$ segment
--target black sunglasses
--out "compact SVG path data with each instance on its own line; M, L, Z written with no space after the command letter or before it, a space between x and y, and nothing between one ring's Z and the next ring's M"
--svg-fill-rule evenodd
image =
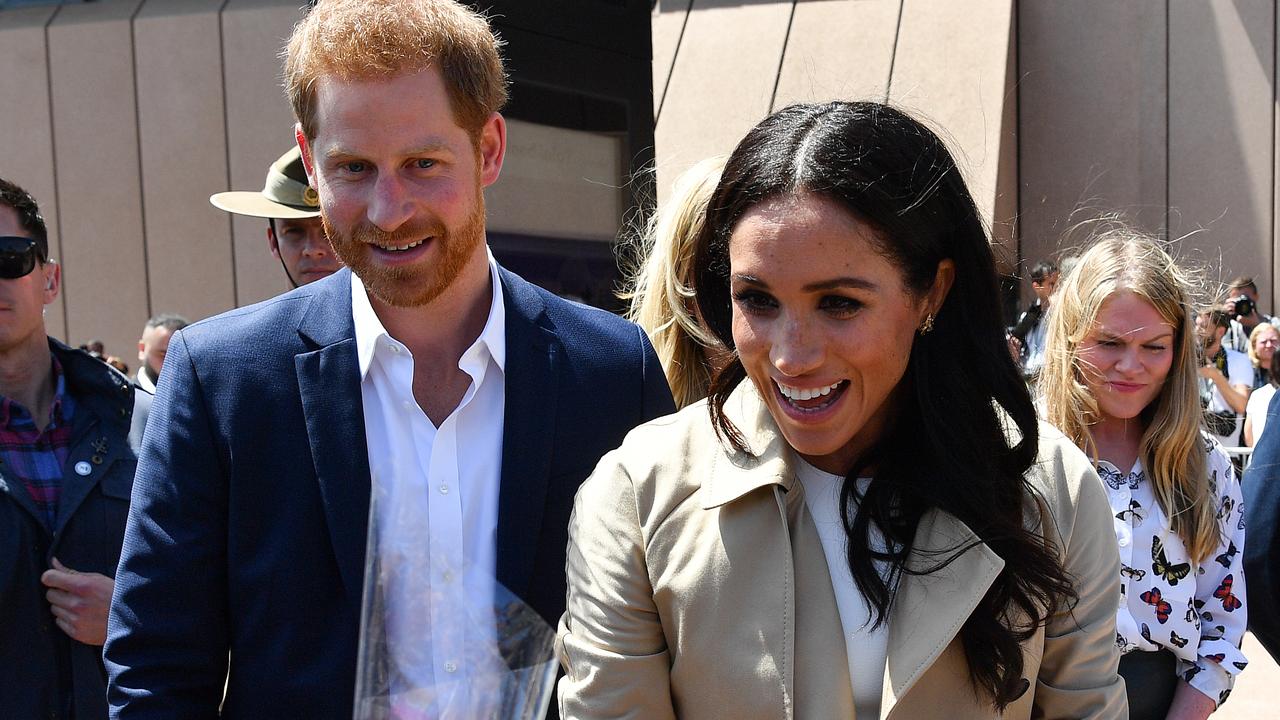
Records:
M32 272L38 261L42 259L43 255L37 242L30 238L14 236L0 236L0 279L14 279L23 277Z

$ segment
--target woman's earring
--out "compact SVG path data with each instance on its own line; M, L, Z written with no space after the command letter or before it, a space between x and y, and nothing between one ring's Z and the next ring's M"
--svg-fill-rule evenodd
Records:
M925 335L929 333L933 330L934 326L935 315L929 312L919 330L920 335Z

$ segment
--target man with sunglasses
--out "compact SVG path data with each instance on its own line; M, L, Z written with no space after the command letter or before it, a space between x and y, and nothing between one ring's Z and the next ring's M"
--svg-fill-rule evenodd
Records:
M82 350L74 350L47 336L42 311L60 293L60 267L48 257L47 230L33 197L17 185L0 178L0 639L0 715L17 718L106 718L105 673L101 655L115 570L120 552L141 433L137 425L145 415L151 396L134 388L127 378Z
M291 287L295 288L329 276L343 267L326 238L320 215L319 196L309 184L299 148L296 144L269 167L263 191L233 191L214 194L209 199L211 204L224 211L239 215L266 219L268 248L281 264Z

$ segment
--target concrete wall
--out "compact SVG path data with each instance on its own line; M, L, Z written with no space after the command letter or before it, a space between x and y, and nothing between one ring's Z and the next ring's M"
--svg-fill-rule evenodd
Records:
M1192 263L1207 268L1211 284L1238 274L1255 274L1266 306L1280 294L1280 258L1275 251L1280 188L1277 183L1276 42L1280 20L1275 0L1080 0L1065 2L896 0L663 0L653 16L659 200L680 171L708 154L728 153L747 128L769 111L794 101L851 98L888 99L926 118L948 138L978 203L990 221L1003 271L1018 272L1041 258L1073 251L1088 233L1082 222L1105 213L1122 213L1147 231L1176 240L1175 249Z
M63 294L46 315L50 333L75 345L96 337L136 368L135 345L147 317L158 312L178 312L194 320L272 296L288 288L283 272L267 250L264 221L229 216L208 205L207 196L224 190L260 190L268 165L293 143L293 117L281 90L279 53L300 13L300 0L101 0L91 3L0 11L0 158L0 175L24 185L36 196L50 225L52 254L64 267ZM623 141L617 135L577 132L511 121L510 149L503 177L488 196L490 226L496 230L561 238L613 240L625 205Z
M1011 111L1013 0L968 0L962 4L924 0L833 0L824 2L697 0L659 3L653 20L658 194L661 203L678 174L706 156L729 153L748 129L770 112L791 103L837 99L888 99L924 119L947 139L983 213L1008 251L1002 255L1010 271L1017 255L1013 224L1017 183L1015 116Z
M1206 267L1211 284L1242 273L1256 276L1265 307L1275 300L1276 135L1275 98L1277 16L1273 0L1136 0L1126 3L1085 0L1074 3L1021 3L1019 20L1021 225L1023 256L1030 262L1047 255L1073 250L1083 233L1073 226L1101 212L1120 212L1135 220L1143 229L1175 241L1174 249L1191 263Z

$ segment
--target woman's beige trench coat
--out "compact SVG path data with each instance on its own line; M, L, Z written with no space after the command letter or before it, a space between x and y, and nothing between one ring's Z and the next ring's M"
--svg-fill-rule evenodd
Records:
M576 498L568 558L568 608L560 623L557 649L566 672L557 690L563 718L798 719L854 718L851 684L841 623L822 547L793 471L790 451L749 380L726 403L726 413L743 433L757 457L731 452L717 439L703 402L634 430L619 449L604 457ZM1039 459L1028 474L1051 519L1044 530L1060 548L1081 600L1072 612L1056 616L1024 646L1026 693L1004 711L1007 718L1123 718L1128 716L1115 639L1119 560L1107 500L1088 459L1057 431L1042 423ZM971 686L958 631L1005 563L981 542L946 567L927 576L904 575L890 613L881 717L905 720L989 718L996 712ZM936 511L923 519L916 535L916 549L960 548L977 539L961 521ZM935 557L917 559L923 568L937 563Z

